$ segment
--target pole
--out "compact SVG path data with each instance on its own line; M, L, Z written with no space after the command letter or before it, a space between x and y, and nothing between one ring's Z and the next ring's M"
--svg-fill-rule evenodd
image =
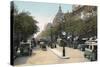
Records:
M52 41L52 25L51 28L51 48L53 48Z
M66 34L63 32L62 40L63 52L63 56L65 56L65 44L64 39ZM62 20L63 24L62 22L62 30L64 31L65 26L64 23L65 20L63 16Z
M63 56L65 56L65 46L63 46Z

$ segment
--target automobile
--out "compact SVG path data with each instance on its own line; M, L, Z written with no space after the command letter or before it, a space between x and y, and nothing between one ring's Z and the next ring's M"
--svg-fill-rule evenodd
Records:
M86 45L84 44L79 44L78 47L79 50L84 51L85 51L85 49Z
M46 51L47 50L46 45L44 41L41 41L40 44L40 48L41 46L42 50Z
M82 38L82 40L80 40L78 47L79 50L84 51L85 51L86 44L84 43L89 39L87 38Z
M44 51L48 50L47 49L46 47L47 43L47 40L45 39L40 39L40 48Z
M96 61L97 59L97 41L93 40L89 41L87 41L86 44L85 52L84 53L84 57L89 59L91 61Z
M32 51L31 44L27 42L21 42L20 47L20 51L19 51L21 55L28 55L28 56L32 55Z

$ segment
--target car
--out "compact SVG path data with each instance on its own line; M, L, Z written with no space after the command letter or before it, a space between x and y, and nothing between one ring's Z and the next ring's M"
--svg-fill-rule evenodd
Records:
M97 41L93 40L89 41L87 41L86 44L85 52L84 53L84 57L89 59L91 61L96 61L97 59Z
M84 51L85 51L85 49L86 45L84 44L79 44L78 47L79 50Z
M85 51L86 44L84 43L89 39L87 38L82 38L79 42L78 49L82 51Z
M28 56L32 55L32 51L31 44L27 42L21 42L20 47L20 54L23 55L28 55Z
M46 45L44 41L41 41L40 44L41 49L45 51L47 50Z

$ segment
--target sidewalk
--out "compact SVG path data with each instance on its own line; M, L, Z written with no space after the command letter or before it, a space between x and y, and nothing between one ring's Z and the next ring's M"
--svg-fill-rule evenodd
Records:
M52 53L53 53L60 58L66 59L68 60L65 62L71 62L69 63L74 62L83 62L90 61L86 58L84 58L84 52L80 51L80 50L67 47L65 47L65 55L67 56L63 57L62 54L62 50L63 48L57 45L57 48L52 48L54 49L48 48ZM67 57L68 58L66 58L66 57Z
M56 48L53 49L49 48L47 48L60 58L65 59L69 59L69 56L62 56L62 52L57 50Z

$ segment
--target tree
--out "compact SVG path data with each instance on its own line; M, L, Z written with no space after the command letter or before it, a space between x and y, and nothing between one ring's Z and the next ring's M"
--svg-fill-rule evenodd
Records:
M18 11L13 1L11 1L11 8L10 6L11 14L11 24L12 24L11 28L13 29L13 34L11 33L13 36L12 35L13 39L13 44L11 46L14 48L12 50L14 55L12 56L16 56L17 51L20 46L20 42L21 40L25 40L30 36L34 34L38 31L38 26L35 24L39 23L28 13L30 12L18 12Z
M14 22L15 24L14 23L14 28L15 32L20 33L22 35L22 39L24 36L24 40L25 39L31 35L37 32L38 31L38 27L37 27L36 23L39 23L35 20L34 19L33 17L29 15L30 14L26 12L22 12L20 13L19 14L15 16Z

